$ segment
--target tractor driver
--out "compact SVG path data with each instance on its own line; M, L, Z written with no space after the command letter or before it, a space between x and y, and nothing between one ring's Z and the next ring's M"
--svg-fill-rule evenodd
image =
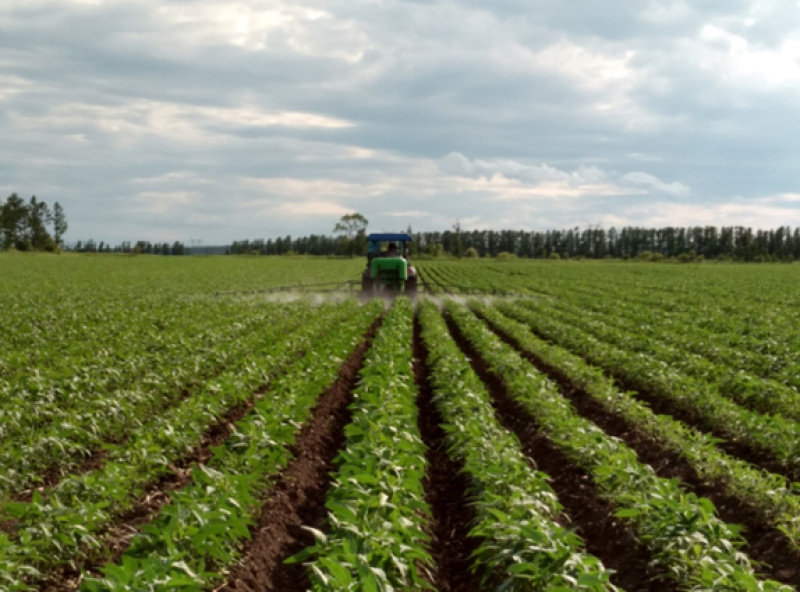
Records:
M394 243L390 243L387 248L386 252L385 253L385 257L400 257L397 245Z

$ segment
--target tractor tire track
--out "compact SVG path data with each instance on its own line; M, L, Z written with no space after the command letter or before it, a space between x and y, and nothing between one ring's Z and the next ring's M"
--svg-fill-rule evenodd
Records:
M794 586L800 586L800 550L796 549L787 538L767 521L756 509L728 494L724 482L708 482L700 477L692 466L681 456L665 448L645 432L618 415L605 408L580 387L576 385L558 368L550 365L529 352L517 341L501 329L482 317L489 328L546 376L559 385L561 392L572 404L579 414L593 422L609 435L619 438L635 451L641 462L650 465L660 477L677 479L686 490L711 500L716 507L718 517L726 522L745 525L746 529L742 534L748 545L742 550L757 562L760 575Z
M468 500L468 476L462 472L464 464L448 456L442 417L433 402L433 391L429 381L428 351L421 339L419 319L415 318L413 343L415 380L418 391L418 425L422 439L426 447L427 472L424 481L427 502L432 514L429 530L431 537L431 554L434 560L433 576L431 583L438 592L478 592L481 574L473 574L471 570L473 563L471 555L481 541L468 537L475 513Z
M314 543L314 537L304 526L324 531L327 512L325 501L333 477L334 459L345 443L345 427L351 420L352 414L349 408L366 353L383 317L374 322L366 333L363 341L343 365L334 384L322 394L309 419L302 428L293 446L295 458L277 478L274 486L268 494L257 525L251 529L253 539L244 547L244 559L233 568L228 579L217 591L258 592L304 590L310 586L305 568L299 564L286 565L285 560Z
M565 511L558 522L565 526L573 526L584 541L586 551L598 557L607 568L615 570L610 581L628 592L644 592L652 590L671 592L678 589L666 572L651 566L651 553L637 538L631 529L624 526L615 516L613 506L601 497L590 476L577 466L538 429L535 418L514 400L503 383L489 368L485 361L464 336L449 315L444 314L450 332L491 394L497 417L504 427L516 434L526 455L531 459L533 466L550 476L550 483Z

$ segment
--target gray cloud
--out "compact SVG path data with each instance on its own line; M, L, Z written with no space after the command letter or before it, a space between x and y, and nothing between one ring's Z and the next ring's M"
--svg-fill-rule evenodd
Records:
M543 1L375 2L256 0L141 1L9 0L0 10L0 136L0 190L62 202L70 219L69 238L231 241L235 238L329 232L341 211L360 210L380 229L448 227L456 217L474 226L545 228L600 222L606 224L693 223L693 219L748 224L796 223L798 202L779 197L798 193L796 167L800 126L800 34L792 24L800 8L789 0L598 2L556 3Z

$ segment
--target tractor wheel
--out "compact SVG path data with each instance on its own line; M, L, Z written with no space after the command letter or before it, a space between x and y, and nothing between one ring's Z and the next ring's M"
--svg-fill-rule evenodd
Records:
M415 276L407 279L405 283L405 293L410 296L416 296L418 289L418 278Z

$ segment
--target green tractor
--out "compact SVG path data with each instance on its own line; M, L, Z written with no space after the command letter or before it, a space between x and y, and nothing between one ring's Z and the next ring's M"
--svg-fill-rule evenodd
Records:
M368 246L367 265L362 275L362 293L366 295L393 294L403 293L412 296L417 293L418 279L416 270L408 261L408 245L414 240L409 234L403 233L394 234L390 233L374 233L367 236Z

